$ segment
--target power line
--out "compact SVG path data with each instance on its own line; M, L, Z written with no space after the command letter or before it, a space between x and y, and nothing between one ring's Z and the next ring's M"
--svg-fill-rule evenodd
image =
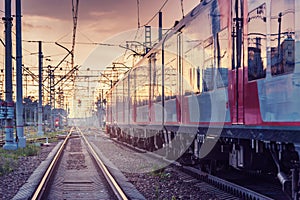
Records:
M81 32L79 28L78 30L82 36L84 36L89 42L94 43L94 41L90 39L87 35Z
M145 24L142 26L146 26L153 21L153 20L164 7L167 3L168 1L169 0L165 0L164 4L161 6L161 7L151 19Z
M58 42L62 39L66 37L72 33L73 32L70 32L62 36L58 39L57 40L56 42Z
M107 43L91 42L76 42L76 44L85 45L91 45L106 46L117 47L120 45ZM42 43L49 44L54 44L57 42L53 41L42 41ZM33 43L38 41L28 40L21 40L24 42ZM60 44L72 44L72 42L60 42Z

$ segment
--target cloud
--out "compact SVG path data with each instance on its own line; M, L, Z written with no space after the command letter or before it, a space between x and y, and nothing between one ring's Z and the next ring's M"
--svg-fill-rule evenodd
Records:
M38 29L51 30L52 28L51 26L47 25L35 24L31 23L23 22L23 29L24 31L28 31L34 29Z
M138 24L137 11L137 1L133 0L79 0L78 22L76 40L77 42L88 42L92 41L97 42L102 42L115 35L129 30L136 29ZM72 41L73 22L72 15L72 0L24 0L22 3L23 40ZM180 1L170 1L163 10L163 27L168 28L174 24L174 20L178 20L181 16ZM156 13L163 3L161 0L152 0L150 1L144 0L140 2L140 25L143 25ZM183 3L186 5L191 5L189 9L185 8L185 12L191 9L193 4L199 3L199 0L190 0ZM156 16L151 24L154 28L158 24L158 20ZM80 55L86 55L86 51L80 51ZM12 4L12 13L14 13L15 6ZM48 52L45 50L45 54L52 54L52 52ZM4 24L0 31L4 31ZM54 53L57 48L54 44ZM77 51L81 50L78 45ZM3 5L0 9L4 10ZM45 45L45 47L50 46L51 45ZM140 28L141 32L143 27Z
M67 22L51 17L44 16L30 15L26 15L28 16L24 16L22 20L23 24L23 29L24 27L25 31L29 29L32 31L35 29L41 30L40 29L44 30L48 30L48 31L54 28L53 26L55 26L59 27L60 25L61 24ZM46 22L48 23L45 23Z
M107 16L105 17L111 16L117 13L115 12L117 11L92 11L88 13L90 14L89 15L92 17L100 17Z
M129 14L137 7L135 6L136 2L131 0L114 1L116 0L109 1L105 0L85 0L83 1L79 1L79 16L78 14L80 20L92 20L97 17L102 16L109 16L113 14L123 15L124 16ZM24 14L31 15L45 16L47 17L51 16L51 17L64 20L67 19L72 19L72 0L25 0L23 6Z

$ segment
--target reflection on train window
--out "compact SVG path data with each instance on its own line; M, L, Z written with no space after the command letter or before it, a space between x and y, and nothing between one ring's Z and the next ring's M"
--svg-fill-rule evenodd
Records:
M248 79L249 81L264 78L266 75L266 34L267 30L266 19L266 5L264 4L249 12L248 17Z
M295 35L295 9L294 11L295 0L277 0L276 3L272 1L271 18L271 73L273 76L290 73L294 72L295 62L295 43L294 39Z
M184 53L183 60L182 62L184 67L183 72L183 90L185 95L190 95L191 93L198 94L202 91L201 74L201 70L200 66L203 66L203 56L204 52L202 44L199 40L185 40L184 44L186 49L187 49ZM187 80L189 80L189 84L188 82Z
M204 42L204 60L203 79L203 91L209 91L213 90L214 76L213 58L214 54L213 45L213 41L212 37L210 38Z
M134 90L136 97L136 104L137 106L141 106L148 105L149 95L149 70L148 66L144 65L143 66L139 66L135 71L136 75L136 79L133 81L137 82L135 84Z
M165 44L164 59L165 57L164 70L164 79L165 79L164 83L165 91L164 90L165 98L166 100L175 98L178 93L179 95L178 86L178 75L177 71L178 57L176 53L178 40L177 42L177 37L173 37L166 41Z
M217 34L217 57L218 67L217 78L216 83L218 88L228 86L228 60L229 62L228 56L229 54L227 53L228 45L228 28L225 28Z

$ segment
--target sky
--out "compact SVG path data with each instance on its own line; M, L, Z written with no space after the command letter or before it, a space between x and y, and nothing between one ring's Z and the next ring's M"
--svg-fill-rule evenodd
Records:
M138 20L141 27L146 24L159 9L164 4L165 0L97 0L79 0L78 21L76 40L78 42L90 43L97 42L104 42L115 35L131 30L136 30L138 26ZM23 40L37 40L46 41L43 45L43 54L51 60L48 64L55 65L63 58L66 51L54 44L54 42L63 43L67 48L71 49L71 44L65 44L65 42L71 43L73 26L72 17L72 0L26 0L22 2L22 12L23 16L22 21L23 35L22 33ZM163 9L163 24L164 28L170 28L174 23L174 21L182 18L181 0L169 0ZM37 44L25 42L23 44L24 64L37 65L37 60L36 55L29 55L37 52ZM83 45L77 44L75 50L75 60L76 64L81 65L96 46L94 45ZM183 8L183 13L187 14L193 7L199 3L199 0L182 0ZM155 17L149 25L157 27L159 17ZM2 22L0 38L4 41L4 25ZM15 1L12 0L12 13L14 13ZM0 10L4 11L4 0L0 6ZM137 2L139 2L139 21L138 16ZM3 47L0 54L3 54ZM3 12L0 13L3 17Z
M163 14L163 28L167 29L173 26L176 20L179 20L196 6L201 0L79 0L78 18L76 36L75 57L75 65L84 66L80 69L90 69L89 73L93 73L93 70L103 69L113 62L113 59L120 56L120 52L126 51L118 47L111 49L106 46L98 46L91 43L109 43L118 44L134 37L137 32L138 26L140 24L139 35L143 37L144 31L144 25L151 25L155 31L158 25L158 15L155 16L164 3L167 2L162 10ZM22 0L22 31L23 62L24 66L29 68L33 73L38 74L38 44L29 41L42 41L43 57L44 55L43 66L51 65L56 66L68 52L54 43L57 42L71 50L72 34L73 29L72 6L72 0ZM26 88L22 90L24 96L37 96L38 87L36 82L23 77L23 85L26 84ZM0 46L0 84L3 90L4 74L4 66L5 50L3 46ZM71 68L69 56L67 60L60 65L61 74L66 74ZM4 23L0 21L0 36L1 40L5 41L4 32ZM13 55L15 55L15 19L13 19ZM0 16L4 17L4 0L0 2ZM12 14L15 15L15 0L12 0ZM148 24L147 24L152 17L154 19ZM13 70L15 64L13 61Z

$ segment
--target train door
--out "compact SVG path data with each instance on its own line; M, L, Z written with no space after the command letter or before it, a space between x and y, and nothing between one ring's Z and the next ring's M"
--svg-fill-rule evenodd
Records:
M244 88L244 83L243 79L244 75L243 58L243 50L244 48L243 43L244 21L244 5L243 0L231 0L231 8L232 12L231 19L231 28L232 36L231 40L232 56L232 65L231 72L229 75L230 84L229 91L229 99L231 107L231 114L232 112L231 119L233 124L244 124L244 94L243 96Z

